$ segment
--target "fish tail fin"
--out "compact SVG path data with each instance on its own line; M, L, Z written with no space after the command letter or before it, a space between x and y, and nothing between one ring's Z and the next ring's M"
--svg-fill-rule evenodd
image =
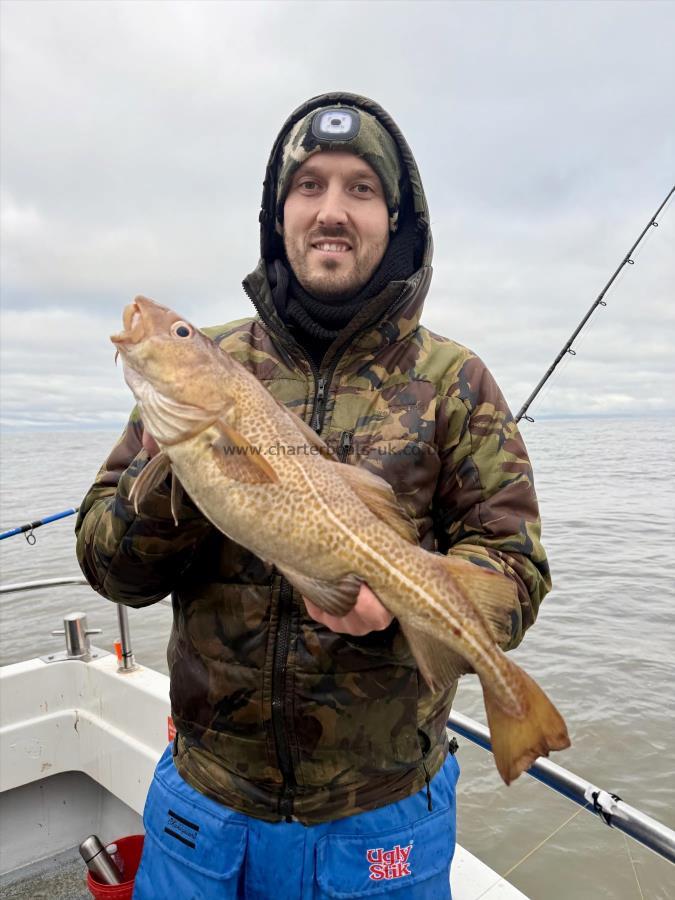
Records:
M551 750L561 750L570 746L570 741L563 718L538 684L512 661L508 660L513 679L518 682L519 692L523 699L523 712L517 716L505 710L495 694L485 683L481 681L491 738L492 750L497 768L502 778L507 785L532 765L539 756L547 756Z

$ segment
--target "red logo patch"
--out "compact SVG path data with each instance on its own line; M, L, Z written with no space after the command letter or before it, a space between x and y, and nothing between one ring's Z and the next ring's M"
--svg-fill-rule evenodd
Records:
M389 851L382 848L371 849L366 852L367 860L370 864L369 869L369 876L370 880L395 879L411 875L409 859L413 845L412 841L407 847L402 847L398 844Z

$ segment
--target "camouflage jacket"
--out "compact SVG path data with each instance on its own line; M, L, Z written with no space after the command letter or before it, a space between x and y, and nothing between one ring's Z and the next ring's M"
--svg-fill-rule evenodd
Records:
M174 760L182 776L197 789L237 811L272 821L291 816L310 825L391 803L419 790L440 768L447 752L446 720L457 684L432 694L421 679L398 625L360 638L334 633L309 618L302 600L277 571L217 531L186 498L176 527L170 514L169 487L163 484L135 515L128 493L148 459L141 446L142 424L135 412L81 505L76 529L78 560L89 581L104 596L133 607L150 605L171 592L174 618L168 650L172 712L178 731ZM368 468L386 478L417 526L420 543L429 550L453 554L506 573L519 588L507 648L518 644L550 586L530 465L523 441L497 385L483 363L467 349L422 327L419 320L431 277L431 238L421 181L401 135L388 121L416 186L416 208L425 230L421 265L408 281L392 282L332 344L319 372L275 313L264 258L243 284L259 315L205 331L258 377L273 395L309 423L332 445L343 462Z

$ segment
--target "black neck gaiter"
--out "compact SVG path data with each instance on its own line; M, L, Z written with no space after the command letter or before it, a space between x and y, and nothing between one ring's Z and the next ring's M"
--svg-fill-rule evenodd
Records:
M400 217L398 231L391 237L385 254L379 266L367 284L352 298L329 301L316 298L307 292L297 280L285 257L274 261L267 266L268 277L276 310L283 321L292 328L295 338L307 351L319 367L325 352L366 301L380 293L391 281L406 280L415 272L416 222L414 214Z

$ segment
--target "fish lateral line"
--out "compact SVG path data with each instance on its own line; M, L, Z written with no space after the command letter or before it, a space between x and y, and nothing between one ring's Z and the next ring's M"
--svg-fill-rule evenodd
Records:
M463 631L468 648L475 651L475 655L489 665L491 661L483 649L481 644L466 626L466 620L461 620L452 616L450 610L438 602L433 596L422 589L417 582L412 580L402 572L400 568L392 564L384 557L370 544L365 542L342 522L333 512L331 508L318 492L306 473L304 467L300 466L300 470L310 491L329 520L338 527L340 533L371 561L384 568L394 579L398 578L404 589L408 589L424 601L444 620L454 634L455 629ZM406 542L391 529L393 533L405 546ZM368 509L361 499L356 498ZM495 666L494 671L498 671Z

